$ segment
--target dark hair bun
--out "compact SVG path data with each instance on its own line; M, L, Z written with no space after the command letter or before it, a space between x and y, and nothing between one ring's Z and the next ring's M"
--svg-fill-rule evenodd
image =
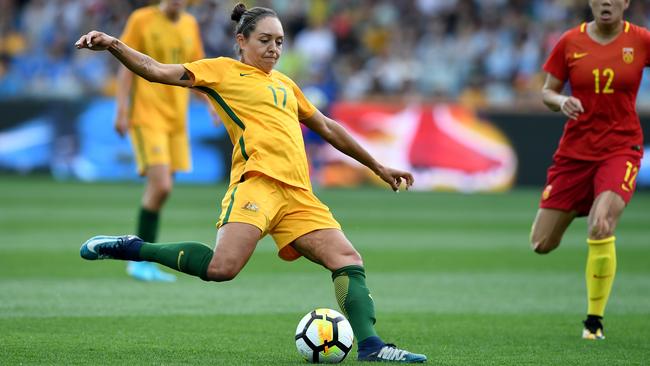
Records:
M236 5L235 6L233 10L231 15L231 19L236 22L239 22L243 15L247 10L246 6L242 3L241 2Z

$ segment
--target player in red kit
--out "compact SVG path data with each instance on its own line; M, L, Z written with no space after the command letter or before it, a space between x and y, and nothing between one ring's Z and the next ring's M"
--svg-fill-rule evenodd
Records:
M633 25L623 19L623 14L629 5L629 0L590 0L589 5L595 20L567 31L555 46L543 67L547 74L543 92L543 101L552 111L560 111L568 117L559 146L554 155L531 234L531 243L535 252L542 254L550 252L560 244L563 234L575 217L588 215L588 255L586 269L588 308L582 337L586 339L604 339L602 320L612 286L616 268L615 238L614 234L619 218L635 191L635 182L643 152L643 136L635 105L644 67L650 63L650 33L647 29ZM567 96L561 93L567 80L572 94Z

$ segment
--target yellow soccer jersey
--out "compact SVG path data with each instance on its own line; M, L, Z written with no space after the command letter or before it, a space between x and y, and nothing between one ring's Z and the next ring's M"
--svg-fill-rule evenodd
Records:
M134 11L128 20L121 40L129 46L149 56L162 63L179 64L205 58L198 25L194 17L184 11L176 22L171 21L157 6L149 6ZM133 126L146 126L171 131L185 126L189 100L189 93L187 89L149 82L135 74L131 91L130 112L130 121Z
M305 148L299 121L312 116L316 109L306 98L300 89L289 77L275 70L268 74L261 70L230 58L221 57L183 64L194 75L194 87L206 93L210 98L223 121L234 147L232 156L231 183L239 182L243 174L250 171L257 171L287 184L304 189L311 189Z

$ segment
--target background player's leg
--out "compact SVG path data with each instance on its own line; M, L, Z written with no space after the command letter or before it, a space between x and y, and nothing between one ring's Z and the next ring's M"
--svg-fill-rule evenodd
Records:
M153 243L157 241L157 237L160 218L160 212L172 190L173 184L173 179L169 165L163 164L158 165L153 165L146 168L146 182L139 213L136 233L144 242ZM127 273L137 279L148 281L160 281L169 282L175 280L175 276L161 271L154 264L146 262L129 262L127 266Z
M625 207L625 202L619 195L611 191L605 191L597 196L589 213L588 224L589 230L587 242L589 248L585 275L587 288L588 304L587 318L585 322L585 330L582 337L589 339L604 339L601 322L614 280L616 269L616 257L614 232L620 217Z
M308 259L325 267L331 271L335 287L335 294L340 307L350 322L358 342L358 352L359 358L371 361L398 361L395 359L381 359L381 348L388 347L397 348L393 345L387 346L378 336L374 327L376 320L375 315L374 302L365 281L366 277L361 256L341 231L337 229L324 229L314 231L304 235L294 241L291 245L300 253ZM385 354L399 354L412 362L419 362L426 360L426 356L412 353L403 350L391 351Z
M594 201L588 217L589 233L589 238L595 240L604 239L613 235L617 225L626 205L624 200L617 193L610 191L606 191L599 194Z
M155 165L147 168L145 173L146 177L145 187L142 198L137 230L137 234L143 241L151 243L156 242L158 231L160 212L171 192L173 187L173 179L169 165Z
M540 208L537 213L531 230L530 239L532 248L536 253L545 254L553 250L558 247L566 230L577 214L574 210L569 212L554 209Z
M141 212L148 216L141 217L138 226L138 236L146 242L155 242L157 237L159 216L160 211L171 193L173 186L173 178L169 165L155 165L146 168L146 183L141 204Z

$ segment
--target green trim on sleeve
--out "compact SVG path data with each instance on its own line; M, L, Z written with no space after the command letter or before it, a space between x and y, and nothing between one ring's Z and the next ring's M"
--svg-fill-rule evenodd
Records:
M231 195L230 203L229 204L225 215L223 220L222 225L227 223L229 219L229 217L231 213L234 201L235 194L238 188L238 186L236 186L233 191Z
M242 134L239 140L240 149L243 156L246 161L250 158L246 152L244 139Z
M222 97L214 90L208 87L198 86L193 88L195 88L205 93L210 97L216 101L219 105L235 124L239 126L242 130L246 129L245 125L242 121L228 105ZM243 156L245 160L249 160L249 156L245 149L245 144L244 139L242 134L239 140L240 149Z
M225 101L217 92L210 88L202 86L197 86L193 87L200 90L207 94L215 100L222 108L225 112L232 120L236 124L243 130L246 128L244 124L234 112L228 105Z

